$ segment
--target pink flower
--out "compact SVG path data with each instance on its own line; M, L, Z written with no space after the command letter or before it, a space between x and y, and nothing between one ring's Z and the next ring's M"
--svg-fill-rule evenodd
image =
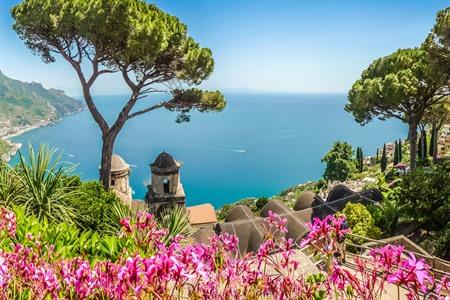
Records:
M402 262L398 270L387 276L387 281L398 285L403 284L413 289L417 289L418 286L422 292L425 293L428 291L427 285L434 285L434 280L429 271L430 267L425 263L423 259L417 260L414 254L410 253L410 257Z
M288 221L287 218L281 218L278 214L273 212L270 210L269 209L268 216L266 219L270 227L272 227L278 230L283 233L285 233L288 231L286 226Z
M8 234L11 237L15 236L16 230L16 218L15 214L11 211L10 211L5 208L0 208L0 231L5 230Z
M11 277L11 275L8 271L8 267L5 262L5 258L1 256L0 257L0 289L2 289L8 286L9 281ZM0 255L2 254L0 251Z

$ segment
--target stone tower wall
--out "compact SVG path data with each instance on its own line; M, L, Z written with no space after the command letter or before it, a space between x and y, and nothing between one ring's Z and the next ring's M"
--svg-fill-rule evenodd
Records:
M163 183L166 178L169 180L169 193L171 194L175 194L177 190L179 182L179 173L172 174L168 175L157 175L153 173L152 174L152 178L151 182L154 194L163 195L164 193L164 185Z

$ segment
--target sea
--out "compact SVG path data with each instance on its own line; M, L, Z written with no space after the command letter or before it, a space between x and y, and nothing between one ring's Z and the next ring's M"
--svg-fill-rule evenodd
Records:
M209 202L217 208L247 197L272 196L291 186L319 179L325 170L321 159L337 140L346 141L355 147L362 147L364 155L374 155L377 148L387 142L406 137L407 127L397 120L374 121L364 127L355 122L351 114L345 112L346 94L241 93L226 93L227 107L221 113L206 113L192 112L190 122L179 124L175 122L177 113L159 109L128 121L117 138L114 151L133 167L130 178L134 199L143 199L150 180L150 165L161 151L167 151L182 163L181 180L186 193L188 206ZM14 142L22 143L22 154L27 155L29 144L36 148L40 144L46 144L60 152L62 161L76 164L75 172L85 180L97 180L101 151L101 132L88 111L85 110L67 117L54 125L36 129L13 138ZM97 96L94 101L109 122L113 122L128 96ZM163 96L157 95L140 100L139 109L158 102ZM17 162L17 155L11 162Z

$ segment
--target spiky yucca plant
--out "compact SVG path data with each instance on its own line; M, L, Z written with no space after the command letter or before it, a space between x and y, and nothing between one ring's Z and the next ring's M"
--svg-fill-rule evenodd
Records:
M21 186L19 183L17 174L14 169L10 167L6 162L0 161L0 206L10 208L15 204L16 204L18 200L21 193Z
M66 200L70 197L74 196L77 192L73 185L74 177L70 176L74 168L60 162L61 155L55 156L56 150L50 149L46 146L40 146L37 152L36 153L30 144L29 149L28 164L23 155L19 152L18 178L22 189L18 202L24 206L27 214L32 214L41 220L45 218L51 222L61 222L74 223L76 216L76 212L73 208L69 206Z
M189 238L193 231L188 218L187 212L185 207L180 205L175 205L168 207L164 208L161 213L157 220L158 226L162 229L164 228L168 230L168 233L163 240L168 244L172 238L178 235L181 235L185 238Z

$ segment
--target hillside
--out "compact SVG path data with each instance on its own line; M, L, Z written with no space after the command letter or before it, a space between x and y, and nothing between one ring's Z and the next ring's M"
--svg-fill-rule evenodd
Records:
M14 127L31 126L47 121L55 121L66 115L79 110L83 107L83 103L68 96L62 90L52 89L46 89L39 83L28 83L12 79L8 77L0 71L0 124L3 129L7 129L14 132ZM7 134L1 129L0 136Z

